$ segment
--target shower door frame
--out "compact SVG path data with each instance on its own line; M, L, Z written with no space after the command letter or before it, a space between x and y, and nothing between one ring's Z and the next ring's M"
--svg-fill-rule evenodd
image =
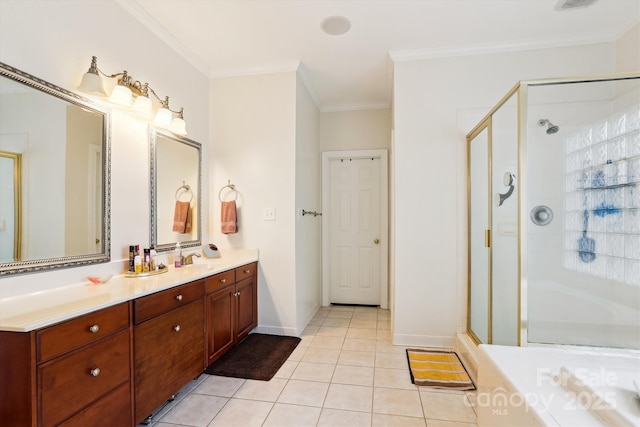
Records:
M526 218L522 218L521 196L526 180L522 178L522 163L526 156L523 150L522 141L526 139L526 113L526 105L523 101L527 95L526 87L523 90L523 82L518 82L502 98L478 123L466 136L467 150L467 182L468 238L467 247L468 251L467 268L467 334L476 345L481 344L492 344L492 338L493 324L492 320L493 302L492 279L493 270L492 266L493 262L492 258L493 232L492 228L493 218L492 175L493 177L492 161L493 115L515 95L517 99L518 117L517 131L518 135L517 148L517 176L521 177L517 180L518 192L517 213L518 223L517 227L518 263L517 268L519 280L517 293L518 307L517 345L520 346L526 343L526 313L526 301L522 302L524 297L526 300L526 282L522 278L522 255L526 248L522 239L522 224L526 224ZM471 248L471 185L470 180L471 158L470 142L485 129L487 129L489 160L488 192L489 228L488 246L489 250L488 263L489 276L488 281L488 329L487 334L488 342L482 343L471 327Z
M471 142L486 130L487 132L488 171L487 176L487 202L489 223L491 222L492 214L492 201L490 188L492 188L492 162L491 158L492 146L492 117L489 115L483 118L480 122L467 136L467 204L469 211L467 219L468 239L468 248L467 269L468 273L467 306L467 333L476 344L483 343L472 327L472 319L471 315L472 297L471 287L472 275L472 243L471 232L472 228L471 209ZM485 233L485 246L488 250L487 259L488 264L487 269L487 329L486 334L488 343L492 343L492 258L491 235L486 234L487 230L483 230Z

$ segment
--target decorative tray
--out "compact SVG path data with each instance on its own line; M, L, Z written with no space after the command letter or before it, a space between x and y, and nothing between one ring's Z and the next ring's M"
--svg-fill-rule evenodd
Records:
M168 272L168 268L165 267L165 268L157 270L146 272L137 273L133 272L129 272L129 271L125 272L125 277L130 278L148 277Z

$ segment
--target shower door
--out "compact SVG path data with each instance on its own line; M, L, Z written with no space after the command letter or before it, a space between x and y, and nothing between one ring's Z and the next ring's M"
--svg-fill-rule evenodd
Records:
M518 253L518 131L517 91L513 90L468 136L468 165L469 177L468 190L469 212L469 261L468 332L476 342L488 344L518 345L519 306Z
M469 234L469 280L468 303L468 331L477 342L486 343L491 343L490 318L491 302L490 269L491 249L489 243L489 211L490 207L488 192L490 184L489 165L490 142L489 133L490 120L487 120L476 133L468 136L468 172Z

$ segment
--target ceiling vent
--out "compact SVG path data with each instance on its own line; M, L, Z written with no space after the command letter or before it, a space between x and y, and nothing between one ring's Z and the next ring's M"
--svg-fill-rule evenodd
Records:
M351 22L346 18L342 16L332 16L324 19L321 23L321 28L326 34L333 35L340 35L344 34L350 30L351 26Z
M585 8L591 6L599 0L559 0L555 7L555 9L560 11L569 10L580 8Z

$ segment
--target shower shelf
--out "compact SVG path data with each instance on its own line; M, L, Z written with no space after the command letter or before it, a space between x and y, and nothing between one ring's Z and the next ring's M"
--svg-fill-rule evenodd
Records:
M578 187L578 190L595 190L614 189L628 187L632 187L636 186L639 182L631 182L629 183L619 184L605 185L601 186L583 187Z

